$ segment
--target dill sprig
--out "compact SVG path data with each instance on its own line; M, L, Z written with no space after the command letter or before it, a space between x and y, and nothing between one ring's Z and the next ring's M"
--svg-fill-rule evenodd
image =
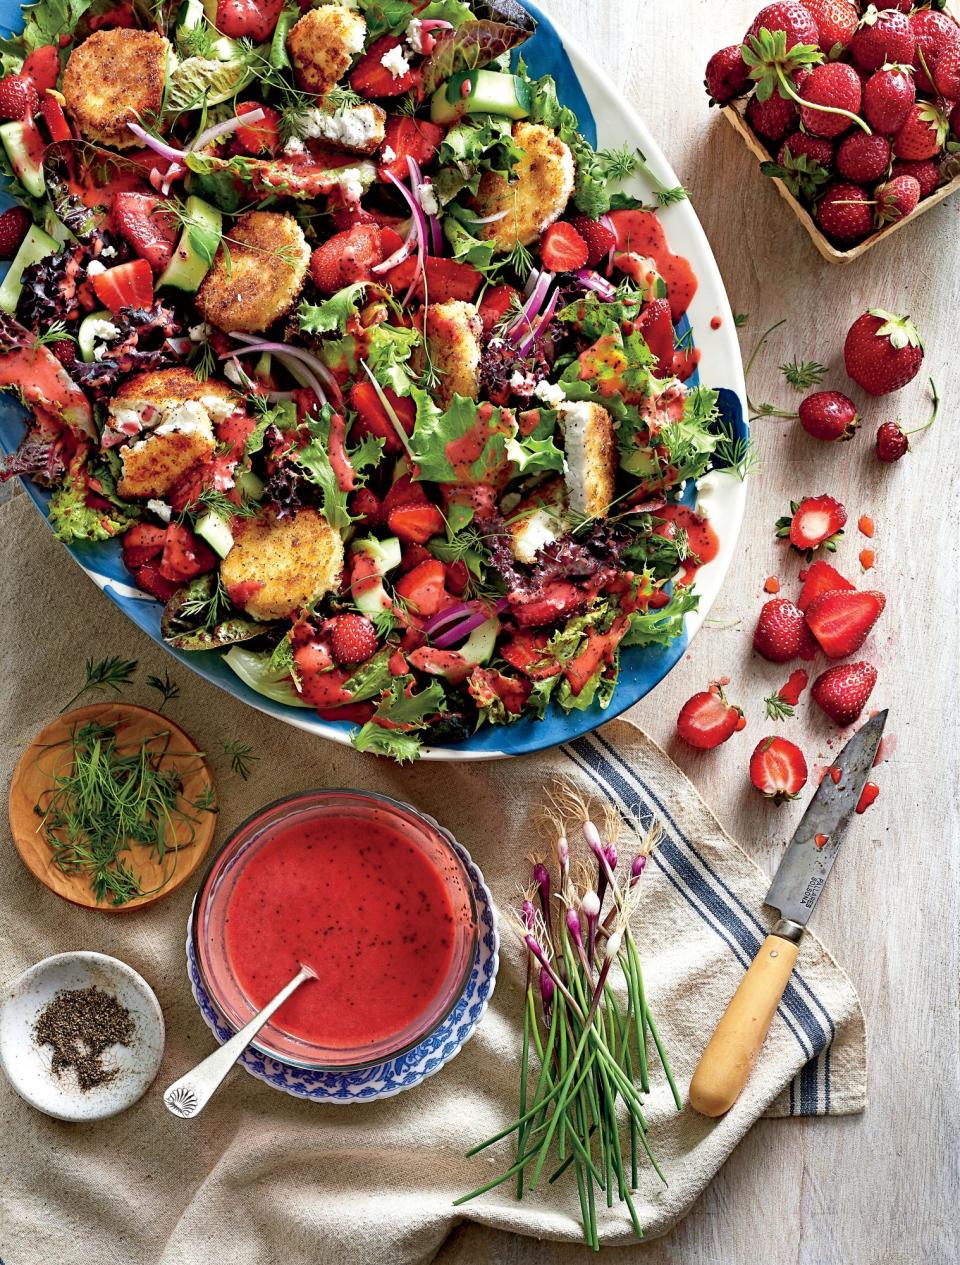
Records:
M728 432L718 442L713 455L715 469L733 474L743 482L747 475L759 469L759 459L755 446L748 436L737 438Z
M153 674L147 677L147 686L159 692L161 699L157 709L161 712L167 703L180 697L180 687L170 678L169 673L165 670L163 678Z
M34 807L54 863L64 874L86 874L97 901L121 905L137 897L158 892L172 879L180 850L195 842L201 811L215 811L211 795L192 803L183 799L184 767L171 758L188 754L171 751L169 730L147 735L130 750L124 750L118 737L123 725L112 727L90 722L73 727L63 745L69 745L69 758L65 770L54 775L52 787ZM145 892L130 858L137 847L144 847L163 869L162 881Z
M252 764L258 761L260 757L255 753L252 745L242 743L238 740L222 741L222 751L224 756L229 758L232 771L245 781L249 778Z
M827 371L827 367L815 361L799 361L795 356L792 361L781 365L780 368L787 382L796 390L801 392L821 383Z
M138 661L126 661L117 656L112 656L99 661L88 659L85 665L85 677L83 685L61 709L61 714L71 708L81 696L89 691L103 692L109 689L119 694L123 687L130 685L138 665Z

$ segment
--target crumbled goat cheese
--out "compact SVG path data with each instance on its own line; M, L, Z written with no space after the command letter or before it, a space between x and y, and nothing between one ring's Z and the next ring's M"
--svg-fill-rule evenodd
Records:
M405 33L406 41L414 53L424 54L422 24L420 20L415 18L410 20Z
M425 214L429 216L438 216L441 210L438 198L430 181L425 181L420 186L417 193L418 200L421 207Z
M511 376L509 384L513 392L517 395L527 398L533 394L536 383L532 375L516 369Z
M163 522L167 523L171 522L172 512L171 506L165 502L157 499L149 499L146 504L146 508L158 517Z
M339 177L340 190L345 200L350 203L358 203L364 192L364 187L360 171L355 168L349 168L341 171Z
M383 115L373 106L368 104L348 108L338 111L326 111L319 109L312 109L300 115L297 124L297 132L306 138L321 139L348 149L365 150L373 147L382 139L384 132Z
M303 140L296 136L291 136L284 147L283 152L286 156L295 157L304 154L306 150Z
M202 322L188 328L188 336L191 341L195 343L201 343L206 342L212 332L212 326L206 322Z
M402 46L397 44L381 57L381 63L391 74L395 78L400 78L409 71L409 63L403 53Z
M91 260L86 267L86 272L88 276L92 277L106 272L106 266L97 260Z
M214 422L219 422L236 411L237 404L234 398L212 394L205 394L200 397L200 403Z
M388 164L392 163L397 157L396 151L390 145L385 145L381 150L380 156L383 163Z
M536 385L533 394L543 403L549 407L556 408L567 399L562 386L543 380Z
M103 245L100 252L100 256L104 258L112 258L116 256L116 249L110 245Z

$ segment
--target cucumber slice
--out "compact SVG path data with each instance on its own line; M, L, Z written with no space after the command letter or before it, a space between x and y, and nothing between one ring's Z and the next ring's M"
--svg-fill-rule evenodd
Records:
M258 653L234 645L223 657L224 661L242 681L259 694L276 702L302 708L311 707L298 694L288 675L270 666L271 653Z
M46 186L42 162L35 157L38 145L42 153L43 143L34 125L21 120L14 120L0 126L0 136L14 173L31 196L39 198L44 195Z
M500 628L500 622L497 616L493 616L474 630L460 649L459 652L467 663L478 665L488 662L492 657L495 651L496 643Z
M15 312L22 289L22 273L26 267L60 250L58 242L41 228L33 224L28 231L0 286L0 310L11 314Z
M100 310L86 316L81 323L77 332L77 340L82 359L86 362L91 362L95 359L94 354L96 343L101 334L99 322L107 322L113 325L113 314L107 310Z
M488 113L521 120L529 115L532 103L529 84L516 75L484 69L460 72L454 75L434 93L431 102L431 121L442 124L454 122L466 113Z
M352 593L355 604L360 611L372 617L390 609L392 603L383 584L383 577L390 571L399 566L401 559L401 548L399 538L390 537L380 540L371 537L354 541L351 546L351 552L363 552L370 556L381 579L379 583L365 585L361 591Z
M218 514L212 511L208 511L195 523L194 532L206 541L215 552L222 558L226 558L233 547L234 543L233 533L228 522Z
M262 499L265 489L264 483L254 471L247 469L235 471L235 485L246 501L258 502Z
M159 286L168 285L191 293L196 292L207 273L217 252L222 232L222 216L219 210L195 195L187 197L185 205L186 222L171 261L158 280Z

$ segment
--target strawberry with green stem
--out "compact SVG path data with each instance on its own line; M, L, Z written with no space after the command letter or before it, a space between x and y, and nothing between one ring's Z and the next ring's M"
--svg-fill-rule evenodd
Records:
M677 734L689 745L702 750L710 750L725 742L736 732L744 728L746 723L742 710L728 701L719 682L713 682L708 690L696 693L683 705L677 720Z
M822 547L831 552L835 551L847 519L847 513L844 506L834 498L826 495L820 495L815 497L806 497L799 501L791 502L791 513L777 520L775 527L777 537L789 540L792 547L803 554L809 562L818 548Z
M882 309L869 309L852 324L846 336L844 346L844 361L847 374L867 393L874 396L886 395L907 385L918 374L924 355L923 343L916 328L908 316L895 314Z
M931 415L926 423L909 431L904 431L898 421L887 421L878 428L876 439L876 454L878 459L886 464L891 464L901 459L910 448L908 436L918 433L932 426L938 415L940 399L935 383L930 378L930 386L933 405Z
M750 70L750 77L756 81L756 95L759 101L766 101L775 91L798 106L808 131L825 135L837 135L852 123L869 133L870 127L856 112L860 104L860 82L854 70L840 63L824 64L822 52L815 45L797 44L788 49L786 32L762 28L757 34L749 35L742 48L743 57ZM792 81L799 71L813 70L803 86L803 94L798 93ZM808 123L809 115L835 115L831 122L813 126ZM834 100L842 100L845 104L833 104Z
M795 197L808 201L814 200L822 186L828 182L833 161L833 145L829 140L812 136L797 130L785 139L778 152L776 162L764 162L759 166L762 173L772 178L780 179Z

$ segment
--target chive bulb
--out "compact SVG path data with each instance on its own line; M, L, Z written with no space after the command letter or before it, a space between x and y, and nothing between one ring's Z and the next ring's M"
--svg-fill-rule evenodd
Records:
M566 836L561 834L558 838L556 844L556 849L561 880L561 889L565 888L567 882L569 877L569 844Z
M611 872L615 871L618 863L618 858L616 849L613 843L609 843L604 849L604 853L608 867Z
M622 941L622 930L616 929L607 938L604 955L607 962L611 962L616 958L619 953Z
M603 845L599 831L594 823L588 819L583 822L583 835L586 842L593 852L599 856L603 850Z

